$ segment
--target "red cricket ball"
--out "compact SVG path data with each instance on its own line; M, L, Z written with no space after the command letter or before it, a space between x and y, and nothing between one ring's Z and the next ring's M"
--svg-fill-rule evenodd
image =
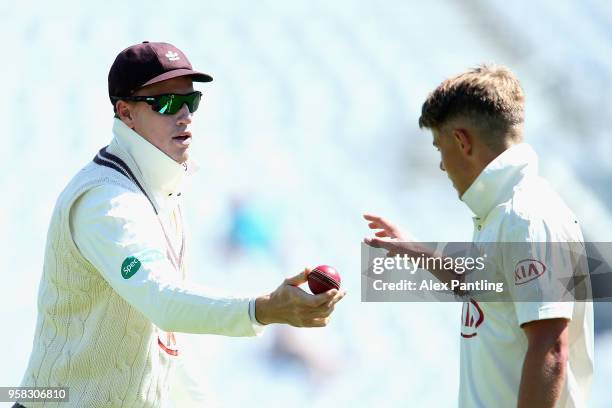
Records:
M339 274L336 269L328 265L320 265L313 269L308 275L308 285L312 293L316 295L317 294L325 292L332 289L340 289L341 279Z

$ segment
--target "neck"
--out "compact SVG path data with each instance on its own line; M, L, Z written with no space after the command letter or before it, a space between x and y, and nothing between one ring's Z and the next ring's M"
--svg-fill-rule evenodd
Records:
M467 172L466 184L459 192L460 198L474 182L486 167L494 160L505 151L517 143L506 140L502 149L498 151L494 151L485 145L484 144L474 145L475 150L474 152L472 164Z

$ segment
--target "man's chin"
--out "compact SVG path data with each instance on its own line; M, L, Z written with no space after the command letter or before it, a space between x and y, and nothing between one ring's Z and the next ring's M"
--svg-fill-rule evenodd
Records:
M188 152L183 153L185 154L180 155L176 161L180 164L182 164L186 163L189 159L190 156Z
M454 184L456 183L452 183L452 185L456 192L459 199L461 200L464 193L464 191L462 191Z
M188 161L189 157L190 157L189 152L186 148L184 151L176 152L175 152L171 155L167 155L175 161L180 164L182 164Z

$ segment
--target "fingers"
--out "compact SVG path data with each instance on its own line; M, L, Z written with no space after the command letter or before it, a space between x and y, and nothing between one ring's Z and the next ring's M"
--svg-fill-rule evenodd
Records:
M346 295L346 291L340 291L333 289L323 293L328 296L326 296L326 302L319 304L315 311L316 315L326 317L330 315L334 310L337 303Z
M273 292L269 296L267 301L261 301L258 305L264 308L262 313L268 310L268 315L273 316L266 320L273 323L284 323L298 327L324 327L329 321L330 315L333 313L335 306L346 294L345 290L332 289L316 295L311 295L300 288L299 285L306 282L310 269L306 268L304 271L292 277L288 278Z
M369 221L377 222L382 219L380 218L382 217L373 214L365 213L364 215L363 213L363 218Z
M303 271L296 275L292 277L285 279L284 283L291 286L298 286L306 282L307 282L308 278L307 279L309 272L310 274L311 269L305 267L304 271Z
M368 225L370 229L374 230L378 229L380 230L375 232L375 235L379 237L392 237L392 235L393 231L386 227L377 225L378 224L370 223Z
M387 228L393 228L394 226L388 221L382 217L376 215L370 214L363 214L363 218L371 222L367 225L372 229Z
M335 289L321 293L317 295L313 295L308 293L299 287L288 284L284 284L276 290L281 291L288 296L287 301L289 307L297 307L302 308L305 310L316 310L334 298L334 294L338 291Z
M399 240L403 240L404 235L400 229L393 224L387 220L379 216L371 214L364 214L363 218L371 222L368 223L368 227L373 230L381 230L375 232L375 236L381 238L387 237L392 238Z
M300 322L297 324L301 327L324 327L329 323L330 317L334 311L336 304L346 295L346 291L342 290L333 289L317 295L310 295L306 294L306 297L314 301L301 310L300 315Z
M335 309L335 305L346 295L346 291L338 291L334 289L327 292L326 293L334 294L330 301L320 306L318 317L312 318L313 327L322 327L326 326L329 322L332 314Z
M322 312L324 316L329 316L334 311L335 307L336 304L346 295L346 291L338 291L328 303L324 304L324 308Z
M329 316L324 318L319 318L313 319L311 328L312 327L326 327L328 324L330 320Z
M330 300L328 304L332 307L346 296L346 290L342 290L340 291L336 291L336 292L332 298Z
M333 306L337 303L347 294L345 290L332 289L314 296L317 300L315 305L326 308Z
M315 295L312 296L312 305L316 307L316 306L320 306L328 303L334 299L339 293L340 292L336 289L332 289L325 292Z

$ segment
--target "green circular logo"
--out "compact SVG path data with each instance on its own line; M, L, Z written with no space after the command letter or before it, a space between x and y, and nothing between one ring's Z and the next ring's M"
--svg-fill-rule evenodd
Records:
M139 269L142 263L134 256L130 256L125 259L122 264L121 269L121 274L124 279L128 279L134 275Z

